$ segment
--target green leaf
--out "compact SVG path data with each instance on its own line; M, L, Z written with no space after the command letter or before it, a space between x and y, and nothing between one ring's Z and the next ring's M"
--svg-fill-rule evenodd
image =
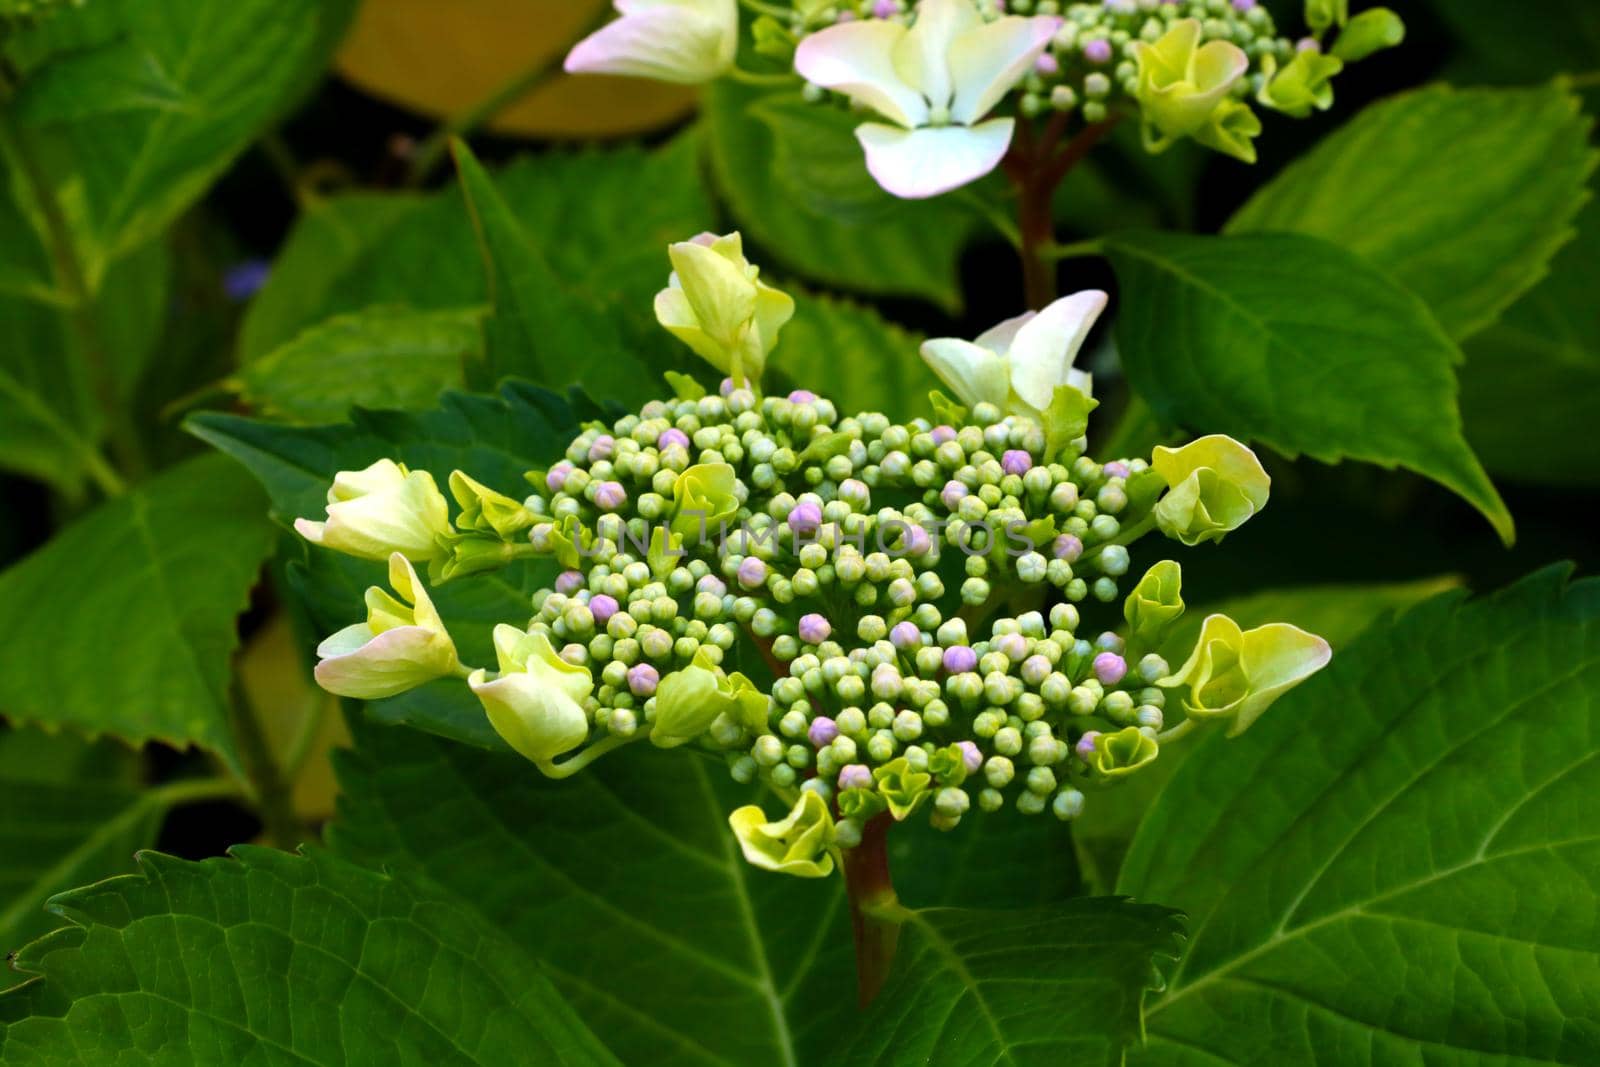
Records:
M747 113L767 127L773 142L772 179L775 189L816 215L864 222L893 208L899 202L881 188L866 170L864 152L852 132L862 119L843 108L806 102L798 93L779 93L756 100Z
M1579 237L1556 258L1548 278L1466 346L1467 362L1461 373L1461 405L1468 439L1496 475L1516 482L1564 486L1600 487L1600 465L1596 465L1592 434L1600 421L1600 303L1594 298L1594 279L1600 276L1600 201L1591 201L1579 218Z
M1194 236L1146 232L1111 234L1104 243L1118 275L1124 305L1117 318L1117 339L1131 382L1163 419L1205 433L1219 432L1261 441L1291 457L1303 453L1325 462L1350 458L1417 471L1459 494L1486 516L1507 544L1514 536L1510 514L1462 436L1453 367L1461 355L1419 300L1356 256L1319 239L1293 235Z
M17 44L25 85L40 76L47 103L36 104L36 134L58 197L71 208L78 251L91 284L102 278L112 261L155 237L201 195L268 122L292 102L310 70L320 70L335 43L327 27L342 24L347 7L313 0L109 0L61 12ZM88 86L103 85L106 64L122 71L158 72L164 106L134 109L81 106L88 71ZM70 65L58 84L48 65L60 61Z
M1600 51L1600 8L1586 0L1527 0L1512 6L1492 0L1429 0L1428 7L1454 35L1456 48L1447 72L1456 81L1504 84L1544 82L1560 74L1581 75L1594 72ZM1585 87L1591 104L1597 100L1592 82Z
M1596 160L1588 141L1590 122L1580 113L1577 99L1559 88L1459 90L1436 86L1399 95L1369 107L1262 188L1228 223L1227 233L1282 231L1321 237L1358 253L1422 297L1446 331L1459 340L1482 329L1543 277L1555 252L1573 236L1572 221L1585 198L1584 183Z
M609 1066L617 1063L565 1005L535 963L476 921L396 878L360 869L323 854L300 856L240 845L232 857L192 863L148 852L139 857L141 872L57 896L51 906L74 925L32 943L14 963L40 979L0 995L0 1057L15 1065L240 1063L493 1065L523 1062Z
M35 125L77 121L110 114L151 110L187 111L193 106L163 64L163 59L134 40L121 38L105 44L64 55L47 64L23 86L14 103L17 113L26 121Z
M907 912L893 969L881 993L835 1060L842 1064L916 1063L936 1067L999 1064L1056 1064L1121 1066L1125 1048L1139 1039L1144 992L1162 987L1156 960L1177 958L1182 940L1182 925L1177 911L1105 897L1082 898L1052 908L1009 911L928 910Z
M1276 588L1214 602L1189 605L1158 650L1172 668L1184 663L1193 649L1206 615L1224 613L1247 629L1273 622L1290 622L1327 639L1338 653L1381 618L1462 584L1453 575L1405 582L1329 585ZM1072 822L1072 842L1077 848L1089 883L1101 892L1111 892L1125 854L1144 815L1195 747L1181 743L1163 748L1157 761L1148 769L1127 780L1112 793L1091 797L1082 814Z
M237 381L243 399L265 414L301 423L341 419L353 406L412 408L431 406L445 389L463 385L465 364L476 360L481 344L478 309L415 311L407 308L376 306L360 312L335 317L298 335L294 340L242 368Z
M771 129L749 110L772 96L722 79L706 88L702 106L702 124L718 186L745 235L779 264L814 279L869 294L915 296L932 301L948 312L959 310L961 299L957 269L960 252L977 222L948 198L917 202L905 201L888 204L883 213L863 222L837 219L798 203L780 176Z
M350 859L428 878L462 911L494 925L499 941L537 957L562 994L621 1061L663 1067L834 1062L826 1051L854 1008L850 929L838 880L815 882L761 871L745 864L726 823L727 813L753 796L702 754L622 751L569 780L549 781L521 758L485 753L398 730L366 726L356 730L357 748L338 759L343 795L331 847Z
M618 328L605 309L569 290L541 251L530 241L509 206L464 142L456 141L453 150L487 279L491 313L484 325L486 360L485 385L507 376L525 377L556 387L572 385L590 376L594 359L606 359L607 379L617 396L641 401L654 391L654 378L624 345Z
M682 137L651 153L633 148L547 153L519 160L494 174L494 184L529 241L565 284L611 311L627 332L629 347L639 353L676 354L680 347L655 323L651 300L670 272L665 247L713 226L712 210L700 183L696 140ZM489 301L482 260L459 186L429 196L356 194L333 198L304 213L275 262L270 279L247 312L240 345L245 359L257 358L328 317L381 303L431 310L483 305ZM609 353L589 356L586 367L602 366Z
M242 611L273 540L259 491L224 459L204 455L182 463L122 497L110 501L60 533L45 546L0 575L0 710L16 720L69 726L91 734L109 733L136 744L153 738L179 746L198 743L232 762L235 754L228 727L229 657L238 643L233 620Z
M0 870L0 956L9 953L60 924L44 911L45 898L68 888L124 871L132 852L153 843L165 804L158 793L138 791L138 761L130 748L107 743L91 744L69 734L48 735L32 728L0 731L0 851L8 860ZM14 983L10 975L0 977L0 988Z
M926 395L939 384L918 353L922 337L889 322L869 307L817 294L797 293L795 317L784 328L767 373L780 385L772 393L801 387L833 400L842 412L879 411L901 421L926 411Z
M245 466L267 489L273 513L287 526L296 517L317 517L325 510L327 488L338 471L361 469L384 457L430 472L442 487L453 469L462 469L492 488L521 498L526 470L543 467L564 452L582 422L598 413L578 397L571 401L524 383L508 382L493 396L446 392L435 410L420 412L354 410L348 423L301 428L217 413L193 415L186 428ZM530 596L553 577L554 565L541 560L517 563L500 571L446 584L430 591L465 662L482 665L494 661L491 636L494 624L531 615ZM290 565L290 575L317 625L328 633L363 617L362 593L367 586L386 584L384 566L301 543L301 557ZM367 707L378 720L406 723L476 745L502 750L506 747L487 722L476 699L460 684L437 683Z
M1600 889L1600 844L1591 810L1599 784L1600 581L1566 582L1566 569L1557 566L1480 600L1444 595L1369 633L1280 703L1243 738L1208 738L1181 768L1139 830L1117 890L1172 901L1191 915L1189 953L1146 1015L1150 1045L1135 1064L1595 1063L1600 1057L1600 1031L1595 1028L1600 923L1592 904Z

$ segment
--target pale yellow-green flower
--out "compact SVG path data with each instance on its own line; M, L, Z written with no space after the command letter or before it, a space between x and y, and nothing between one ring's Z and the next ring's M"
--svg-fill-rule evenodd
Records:
M1326 110L1332 106L1334 97L1331 79L1343 69L1344 63L1338 58L1309 49L1297 52L1292 60L1280 69L1271 55L1263 58L1263 82L1256 99L1263 105L1296 118L1305 118L1315 109Z
M1162 151L1175 140L1201 131L1249 67L1248 55L1236 45L1217 39L1200 44L1204 29L1198 19L1189 18L1175 21L1165 34L1154 42L1136 42L1137 84L1136 96L1140 107L1146 145L1151 151Z
M1145 647L1156 647L1173 622L1184 612L1185 606L1181 596L1181 567L1176 561L1166 560L1157 563L1148 570L1125 601L1124 614L1129 625L1130 637Z
M747 861L760 868L803 877L825 877L833 871L834 861L830 850L834 840L834 824L826 802L814 791L804 790L786 818L776 822L768 822L765 812L758 806L752 805L739 808L730 814L729 822Z
M1165 534L1191 546L1208 540L1220 541L1225 534L1239 527L1266 505L1270 488L1270 478L1251 449L1226 435L1208 435L1177 449L1156 447L1150 465L1163 478L1170 489L1154 507L1154 519Z
M491 680L486 670L475 670L467 682L482 704L493 728L513 749L537 764L544 764L582 744L589 733L589 719L582 702L590 696L595 683L589 670L561 659L543 632L530 634L503 623L493 631L500 674Z
M452 640L410 563L397 551L389 557L389 581L399 598L376 586L366 590L367 620L341 629L319 644L317 651L320 661L314 671L319 686L332 693L356 699L373 700L392 696L457 671L459 663Z
M650 735L651 742L668 749L689 742L704 733L719 716L726 715L751 733L758 734L765 731L770 699L741 673L725 673L701 652L690 665L668 675L660 681L655 694L655 708Z
M721 236L706 234L668 246L673 269L668 286L655 297L655 313L660 324L718 369L730 376L736 386L758 384L767 358L776 343L779 330L794 314L794 302L788 295L759 281L759 269L748 262L743 253L740 233Z
M521 502L483 485L460 470L451 472L448 482L450 492L461 509L457 522L459 529L492 532L502 538L509 539L532 526L539 518Z
M674 480L674 511L670 525L672 533L693 545L717 536L719 524L731 518L737 513L740 503L736 492L737 480L734 468L723 462L690 466Z
M1230 736L1241 734L1281 695L1324 667L1331 659L1331 648L1324 639L1286 623L1268 624L1246 631L1226 615L1214 614L1206 618L1196 645L1188 660L1174 674L1156 683L1166 688L1188 687L1182 704L1189 718L1199 720L1231 719Z
M1157 742L1137 727L1129 726L1119 731L1101 734L1094 739L1094 749L1089 760L1090 769L1101 777L1116 779L1131 774L1157 759L1159 749Z
M329 490L326 520L321 522L296 518L295 530L313 543L362 558L382 561L397 552L413 562L427 562L446 554L437 538L451 532L448 504L428 471L411 471L389 459L381 459L363 470L339 472Z

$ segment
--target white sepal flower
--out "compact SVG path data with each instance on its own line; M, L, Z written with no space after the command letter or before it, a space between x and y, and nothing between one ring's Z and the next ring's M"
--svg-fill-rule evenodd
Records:
M868 122L856 128L870 174L890 194L913 199L931 197L974 181L993 170L1008 149L1014 129L1013 118L983 119L1027 73L1063 21L1056 16L1004 17L986 23L973 0L920 0L911 29L897 21L873 19L846 22L815 33L801 42L795 54L795 70L813 84L842 93L894 123Z
M326 522L299 518L293 528L312 543L362 558L382 561L397 552L414 562L426 562L445 554L436 538L451 531L448 504L429 471L411 471L389 459L382 459L359 471L348 471L337 474L327 496Z
M939 378L956 393L958 399L970 406L986 402L997 406L1005 413L1024 414L1039 420L1049 409L1057 388L1066 384L1092 397L1092 376L1073 367L1074 360L1109 298L1104 291L1086 290L1057 300L1041 310L1006 320L972 341L950 338L931 339L923 344L920 352Z
M493 728L516 752L541 765L581 745L589 733L589 718L582 705L595 686L590 670L561 659L544 633L528 634L511 625L499 624L493 632L500 674L491 681L486 670L474 670L467 680L470 687L481 702Z
M399 599L375 585L367 590L368 620L341 629L320 643L316 650L320 660L314 672L318 684L330 693L355 699L374 700L389 697L456 672L459 663L453 642L411 565L399 551L389 557L389 580Z
M563 68L569 73L607 74L643 77L659 81L692 84L707 82L726 72L733 65L738 41L737 0L613 0L621 17L579 42L567 56Z

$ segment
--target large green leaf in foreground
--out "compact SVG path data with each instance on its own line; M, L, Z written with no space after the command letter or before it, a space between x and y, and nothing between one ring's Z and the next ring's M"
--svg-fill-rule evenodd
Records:
M1213 737L1184 764L1144 823L1123 868L1118 890L1170 902L1190 913L1190 949L1165 992L1147 1011L1149 1047L1134 1058L1141 1065L1296 1064L1593 1064L1600 1061L1600 841L1593 812L1600 776L1600 580L1567 583L1563 568L1552 568L1478 601L1443 595L1372 631L1320 675L1285 698L1243 738Z
M1114 898L1081 898L1052 908L1005 911L934 909L908 913L891 979L836 1062L864 1067L870 1064L922 1064L931 1067L961 1067L1069 1064L1073 1067L1121 1067L1125 1047L1139 1040L1144 993L1162 985L1157 961L1175 959L1183 942L1181 918L1171 909Z
M617 1063L567 1008L535 963L474 918L421 896L403 882L320 855L305 857L241 845L231 857L192 863L146 852L139 861L143 871L57 896L52 905L72 924L28 946L14 965L41 978L0 995L0 1059L11 1065L100 1065L285 1064L503 1065L514 1063L609 1065Z
M751 799L751 789L734 785L722 767L699 756L655 750L619 752L572 779L550 782L519 757L486 753L399 729L370 727L357 730L358 748L340 762L343 799L331 843L338 852L364 863L427 876L458 907L496 925L500 938L536 956L570 1003L624 1062L662 1067L776 1065L826 1062L803 1051L834 1036L855 1001L849 929L838 880L816 882L760 871L745 864L726 824L726 812Z
M1456 90L1444 85L1392 97L1367 109L1257 192L1228 224L1228 233L1295 232L1324 238L1356 252L1422 297L1451 336L1463 338L1486 326L1544 275L1556 250L1572 237L1572 220L1585 196L1584 184L1595 158L1588 142L1589 120L1579 113L1576 99L1558 87Z
M135 743L150 739L205 746L231 760L234 754L228 723L229 656L238 642L234 620L243 609L274 535L264 515L265 500L248 478L221 457L203 456L187 461L88 515L0 576L0 712L22 721L69 726L93 734L110 733Z
M1306 454L1326 462L1350 458L1417 471L1461 495L1487 517L1505 542L1513 538L1512 518L1462 435L1454 367L1462 355L1417 298L1353 254L1321 240L1297 235L1198 236L1136 231L1111 235L1104 243L1118 275L1124 304L1117 320L1117 340L1131 381L1162 418L1188 427L1260 441L1288 455Z

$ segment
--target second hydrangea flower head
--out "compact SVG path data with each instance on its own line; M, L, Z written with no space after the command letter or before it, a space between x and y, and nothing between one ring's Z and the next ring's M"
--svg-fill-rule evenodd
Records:
M935 197L993 172L1010 151L1019 125L1049 116L1057 123L1093 127L1135 116L1151 152L1186 137L1248 163L1255 160L1254 140L1264 127L1252 105L1298 118L1333 104L1332 80L1347 65L1400 42L1405 28L1391 10L1376 7L1352 17L1346 3L1306 0L1306 36L1283 36L1259 0L863 0L789 0L789 4L748 3L758 14L748 28L755 51L791 67L804 83L808 100L845 99L868 116L855 130L870 173L886 191L905 198ZM567 56L568 71L633 75L682 82L700 82L731 74L751 80L774 80L775 74L750 74L736 67L741 18L736 0L615 0L622 17L583 41Z
M311 540L370 558L389 548L393 592L369 592L369 619L325 641L317 678L343 696L377 700L437 679L458 679L504 742L553 778L571 775L618 746L640 742L718 755L738 781L762 781L783 803L786 815L742 808L729 820L748 860L779 872L822 877L874 820L925 819L951 830L973 806L1075 818L1100 793L1158 759L1162 744L1211 721L1242 730L1277 697L1327 663L1327 644L1285 623L1248 631L1214 615L1176 669L1165 648L1184 609L1178 564L1160 560L1126 590L1131 544L1155 529L1187 544L1219 540L1266 503L1267 475L1244 445L1219 437L1103 464L1083 453L1089 382L1071 364L1106 296L1086 292L969 342L930 341L924 354L958 396L935 399L939 417L897 422L875 411L848 416L810 391L762 397L756 377L782 322L761 308L780 306L739 254L725 284L704 288L678 264L684 304L665 311L662 322L713 364L746 373L711 395L679 375L674 396L581 432L552 466L527 474L533 491L520 500L461 471L449 474L455 514L433 479L386 459L340 477L326 524L298 524ZM521 559L549 559L558 573L531 601L528 615L495 627L495 664L464 664L409 559L416 556L442 582ZM694 244L719 258L740 246L733 236ZM1068 408L1080 413L1067 435L1047 424Z

